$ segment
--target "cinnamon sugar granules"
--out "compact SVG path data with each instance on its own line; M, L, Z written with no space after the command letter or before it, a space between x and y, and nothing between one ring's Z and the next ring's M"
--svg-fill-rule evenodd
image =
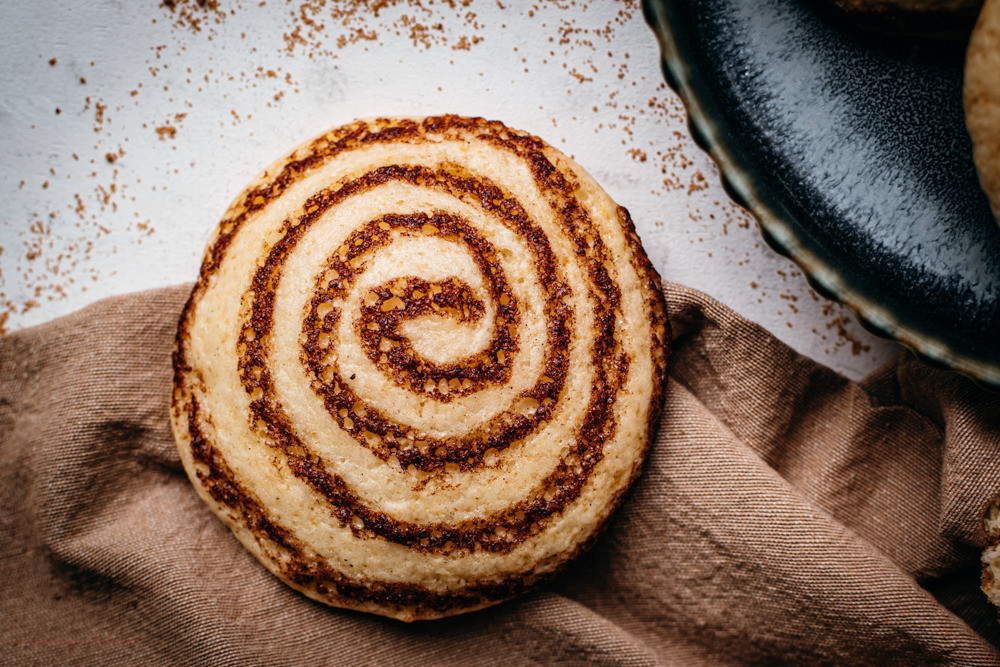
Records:
M253 130L263 108L286 109L316 95L316 78L303 82L302 72L311 68L351 74L360 58L395 50L402 68L410 57L431 54L430 61L464 67L470 60L484 64L463 84L481 90L509 91L541 74L554 84L537 106L564 137L583 131L634 166L631 174L654 204L639 222L655 247L658 233L670 244L686 237L697 249L697 237L715 240L700 253L708 259L727 257L737 269L759 261L744 240L754 227L747 213L729 202L719 202L718 176L688 136L684 107L649 62L657 54L634 45L636 30L646 31L637 1L601 5L577 1L519 3L447 0L245 0L219 1L171 0L150 8L149 17L159 32L122 93L115 93L89 72L73 72L94 127L95 142L91 156L83 145L72 148L94 167L61 208L54 202L31 219L49 220L49 213L79 221L74 234L56 224L53 238L29 259L21 247L34 232L23 231L3 239L6 276L43 289L40 297L19 294L15 308L20 312L31 298L39 302L78 290L80 274L68 274L65 260L50 278L38 267L48 257L110 236L119 244L136 243L156 232L150 221L141 217L128 221L128 235L120 217L101 214L127 208L137 192L180 186L171 174L190 168L187 159L164 163L165 180L137 179L135 164L150 157L129 147L128 159L118 155L118 143L143 131L165 150L180 155L206 111L216 115L219 133ZM184 52L209 43L216 49L240 52L240 67L211 57L192 58ZM109 276L112 265L81 249L78 268L85 266L95 276ZM69 67L70 57L48 53L41 62L54 75ZM523 77L498 78L497 58L512 58ZM530 47L511 38L513 30L543 28ZM124 133L125 111L139 108L146 115L142 124L132 122ZM794 313L772 288L763 302L777 304L777 311ZM450 92L447 75L428 86L428 91ZM79 112L79 107L60 102L60 120ZM265 25L270 37L265 46L256 28ZM587 138L564 144L569 149L589 143ZM184 123L174 119L174 114L192 113ZM650 134L651 123L669 131ZM59 188L44 190L50 202ZM840 336L836 326L821 335ZM259 13L270 22L247 19ZM732 241L719 244L718 239L732 234ZM56 185L59 178L48 175L45 179ZM8 326L18 318L8 314Z

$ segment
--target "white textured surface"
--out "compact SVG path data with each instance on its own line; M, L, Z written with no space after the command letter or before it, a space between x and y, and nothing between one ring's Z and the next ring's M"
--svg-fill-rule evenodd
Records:
M438 2L413 0L336 2L319 0L219 1L220 15L189 0L174 11L151 2L41 0L33 3L0 0L3 23L0 45L0 193L0 319L8 331L53 319L105 296L194 280L206 240L228 203L256 173L301 142L331 127L365 116L452 113L484 116L535 133L574 157L631 213L650 256L662 277L703 290L762 325L804 353L855 379L896 354L900 348L864 333L849 310L815 295L796 266L767 248L751 218L727 199L713 165L691 140L680 100L662 81L657 44L636 2ZM201 19L197 30L186 17Z

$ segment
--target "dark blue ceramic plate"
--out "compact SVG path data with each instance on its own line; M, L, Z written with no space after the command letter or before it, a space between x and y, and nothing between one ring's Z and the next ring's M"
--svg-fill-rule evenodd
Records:
M685 101L694 138L718 163L728 192L755 215L772 246L798 263L819 291L852 307L869 329L899 340L929 360L960 371L1000 389L1000 230L978 185L961 100L964 44L935 44L885 38L862 33L828 16L806 0L643 0L644 16L659 37L666 79Z

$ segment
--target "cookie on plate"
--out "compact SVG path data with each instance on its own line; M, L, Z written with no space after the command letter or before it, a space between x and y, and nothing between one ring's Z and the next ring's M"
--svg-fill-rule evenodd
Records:
M1000 221L1000 0L986 0L969 43L966 60L964 87L964 102L967 126L973 143L973 156L980 182L989 198L994 215Z
M196 285L181 317L176 343L172 423L183 464L197 492L259 561L289 585L324 603L408 620L433 618L471 611L511 597L551 577L591 542L637 476L659 416L670 332L659 282L628 216L579 165L534 136L483 119L443 116L365 120L335 129L303 145L259 175L233 203L210 241Z

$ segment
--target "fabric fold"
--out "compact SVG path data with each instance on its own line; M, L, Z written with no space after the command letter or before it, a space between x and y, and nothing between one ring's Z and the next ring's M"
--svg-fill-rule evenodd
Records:
M670 282L663 286L675 335L663 416L644 473L592 550L540 591L474 614L412 625L321 606L289 589L263 569L197 498L180 465L167 420L175 323L191 287L184 285L108 299L65 318L0 338L0 522L9 538L0 545L3 656L16 664L470 664L733 665L772 662L820 664L1000 664L998 614L978 589L983 511L1000 488L1000 398L957 374L929 367L907 354L855 383L798 354L759 327L703 294Z

